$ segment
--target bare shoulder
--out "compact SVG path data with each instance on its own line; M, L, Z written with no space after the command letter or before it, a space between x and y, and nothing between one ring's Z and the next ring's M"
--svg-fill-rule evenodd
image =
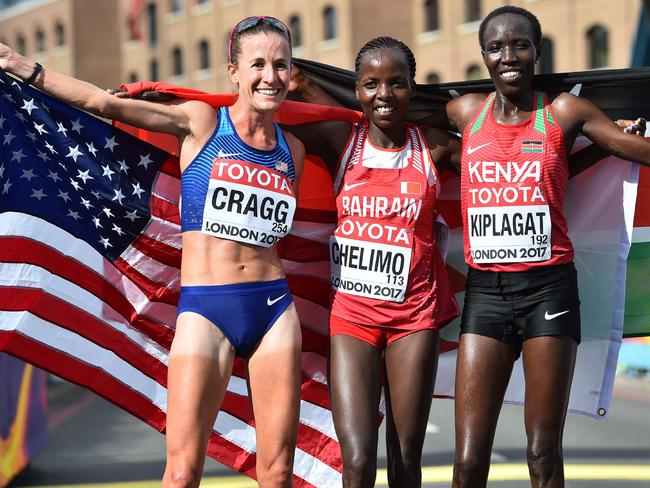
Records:
M551 104L554 112L559 113L568 112L576 109L580 103L583 99L579 97L568 92L563 92L558 94L552 99Z
M447 103L447 111L449 119L453 122L456 127L462 132L469 123L488 95L485 93L469 93L454 99Z
M176 105L187 114L189 118L193 120L208 116L212 114L216 117L216 109L204 102L199 100L174 99L167 102L161 102L171 105Z
M211 134L215 126L217 118L217 111L213 107L206 103L198 100L191 100L175 99L164 103L177 106L186 116L189 121L190 132L196 139L203 139Z
M575 130L579 130L583 122L595 114L600 112L594 104L585 98L577 96L567 92L559 93L552 101L551 106L555 116L562 129L567 133Z

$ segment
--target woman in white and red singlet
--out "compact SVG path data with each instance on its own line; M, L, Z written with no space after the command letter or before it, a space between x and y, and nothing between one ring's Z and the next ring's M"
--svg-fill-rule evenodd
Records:
M440 184L437 172L451 163L452 155L460 156L460 143L447 133L433 129L408 128L405 124L406 110L414 92L415 59L406 44L388 37L370 40L358 53L356 61L356 93L365 116L358 124L330 121L286 128L300 138L311 153L321 156L331 170L335 185L338 225L330 240L331 278L333 293L330 321L331 348L329 381L334 422L343 457L343 486L348 487L372 487L375 479L378 429L377 418L382 382L386 393L388 471L389 486L416 487L421 483L421 454L432 397L437 366L439 329L459 314L442 259L435 245L436 200ZM299 74L294 75L294 89L310 101L319 101L320 89Z
M480 26L479 37L483 58L496 90L493 94L468 94L447 103L446 118L433 124L456 127L462 134L461 191L465 255L469 268L461 328L461 336L456 375L456 448L453 487L485 487L498 416L515 360L522 354L526 385L525 414L528 465L533 487L564 487L562 436L580 332L580 312L573 250L563 212L565 191L570 171L568 155L578 133L582 133L603 150L627 160L650 165L650 144L644 139L624 132L589 101L564 92L556 97L532 90L532 80L541 49L541 28L535 16L523 8L506 6L489 13Z

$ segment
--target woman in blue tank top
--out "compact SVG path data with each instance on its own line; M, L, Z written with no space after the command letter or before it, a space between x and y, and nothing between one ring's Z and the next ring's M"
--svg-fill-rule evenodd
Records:
M256 426L256 474L260 486L291 486L300 399L300 364L301 338L298 318L274 244L289 232L296 205L297 182L302 170L304 148L296 138L283 132L273 121L273 114L287 94L291 60L290 33L283 23L272 17L249 17L236 24L230 37L228 73L239 94L234 106L217 110L200 101L177 101L157 103L117 97L87 83L45 69L0 43L0 67L59 99L92 113L153 131L179 136L182 191L181 208L182 243L181 290L175 336L171 347L168 374L167 435L167 463L162 486L199 486L206 447L229 381L235 357L245 357Z

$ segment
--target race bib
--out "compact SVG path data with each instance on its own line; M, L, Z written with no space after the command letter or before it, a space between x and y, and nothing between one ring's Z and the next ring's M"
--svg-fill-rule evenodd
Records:
M412 249L413 232L404 226L364 221L349 217L339 225L330 239L331 286L339 292L380 300L404 302L409 277Z
M467 223L471 256L475 263L506 263L544 261L551 258L551 224L550 209L541 187L537 182L528 180L521 182L505 182L476 185L470 185L467 197Z
M270 247L287 234L290 230L296 206L296 202L290 178L276 171L250 162L215 158L211 174L204 208L201 232L212 236L264 247Z

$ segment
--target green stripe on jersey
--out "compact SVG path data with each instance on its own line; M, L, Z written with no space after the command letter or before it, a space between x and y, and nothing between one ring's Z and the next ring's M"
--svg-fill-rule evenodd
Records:
M534 128L536 130L546 136L546 131L543 114L544 114L543 97L542 92L536 92L536 106Z
M497 94L494 92L490 94L484 107L474 123L469 133L472 134L476 132L480 129L493 100Z
M554 119L552 115L549 107L550 107L550 103L546 108L546 115L548 122L555 126L557 126L557 124Z

